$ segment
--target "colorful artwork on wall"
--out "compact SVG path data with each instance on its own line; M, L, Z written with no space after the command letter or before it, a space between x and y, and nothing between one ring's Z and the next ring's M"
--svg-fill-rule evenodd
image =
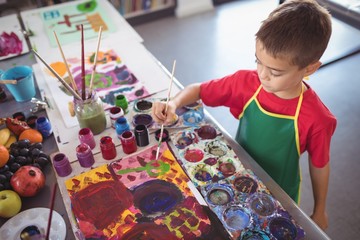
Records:
M79 42L80 38L80 27L82 23L84 27L84 34L86 39L96 38L101 25L104 34L114 32L116 31L116 27L109 16L98 3L96 0L91 0L75 5L61 7L50 10L45 10L40 13L48 36L52 47L56 47L57 45L55 40L53 37L53 31L56 31L60 41L64 45L74 42Z
M138 239L143 236L147 236L147 239L210 239L215 239L218 234L217 225L213 224L189 187L189 179L175 159L167 144L163 143L160 150L161 154L159 159L155 160L157 145L149 147L136 154L116 161L81 174L66 181L66 187L72 203L72 209L80 230L86 239Z
M0 60L6 59L12 57L13 57L29 52L29 49L25 38L24 37L22 29L18 18L16 14L10 14L12 15L5 16L0 18Z

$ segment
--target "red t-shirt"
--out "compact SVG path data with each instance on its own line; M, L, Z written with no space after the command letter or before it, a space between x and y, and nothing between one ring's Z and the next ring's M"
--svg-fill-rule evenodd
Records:
M308 151L314 166L319 168L323 167L329 162L330 156L330 145L331 139L336 127L336 119L326 106L323 104L315 92L306 84L308 89L303 94L303 100L300 111L298 120L298 124L300 144L300 152ZM235 118L239 118L244 106L257 90L260 84L257 72L253 71L240 70L231 75L221 78L202 83L200 90L200 96L204 104L211 107L222 106L229 107L231 112ZM293 99L282 99L261 89L257 98L264 109L270 112L281 114L294 116L298 101L298 97Z

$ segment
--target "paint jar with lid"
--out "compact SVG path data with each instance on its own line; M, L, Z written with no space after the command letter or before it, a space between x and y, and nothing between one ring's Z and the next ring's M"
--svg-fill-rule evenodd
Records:
M92 152L91 149L88 144L84 143L80 143L76 148L76 154L79 162L81 166L85 168L90 167L94 164L95 160Z
M122 108L125 114L128 112L128 101L125 95L121 94L119 95L117 95L115 99L115 106L120 107Z
M115 106L115 107L110 108L109 113L112 129L113 127L115 130L115 124L117 119L123 116L124 116L124 112L122 108L120 107Z
M50 122L46 117L42 116L43 117L39 117L36 121L36 128L42 135L45 138L49 137L53 132L53 130Z
M109 136L105 136L100 139L100 147L102 155L102 157L106 160L110 160L115 158L117 154L116 150L115 145L111 137Z
M83 128L79 130L78 136L80 143L86 143L92 149L94 149L96 145L96 143L92 132L90 128Z
M82 100L74 98L74 111L80 126L80 128L87 128L91 129L92 133L96 135L104 131L106 127L106 119L104 110L103 105L101 99L97 96L96 91L92 91L91 94L85 94L89 97L85 100L81 99Z
M136 151L137 150L137 146L135 137L133 133L133 132L129 131L129 130L122 133L120 138L122 146L123 152L127 154L130 154Z
M130 130L130 126L126 118L125 117L121 117L117 119L115 125L117 135L120 140L120 138L121 134L126 131Z
M69 161L68 157L65 154L61 153L57 153L53 158L53 165L58 175L58 176L63 177L67 176L72 172L72 168Z

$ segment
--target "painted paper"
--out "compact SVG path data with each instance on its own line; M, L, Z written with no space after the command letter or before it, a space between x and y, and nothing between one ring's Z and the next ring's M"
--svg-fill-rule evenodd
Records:
M29 52L29 49L23 34L21 26L18 18L16 14L5 16L0 18L0 60L1 60L16 56Z
M84 27L84 33L85 39L95 38L97 37L100 26L102 26L102 30L105 34L113 32L117 29L114 24L103 9L96 0L91 0L75 5L65 6L59 5L59 8L54 8L50 10L45 10L40 12L43 23L45 27L45 30L48 36L52 47L56 47L57 45L56 41L53 36L53 31L57 31L56 32L60 41L63 45L74 42L79 42L82 23Z
M159 159L155 160L157 146L151 146L138 153L89 171L66 181L66 186L71 200L73 212L79 227L85 238L100 239L139 239L145 236L149 239L208 239L217 236L216 224L213 224L188 186L189 179L182 169L169 149L165 142L161 146L161 154Z

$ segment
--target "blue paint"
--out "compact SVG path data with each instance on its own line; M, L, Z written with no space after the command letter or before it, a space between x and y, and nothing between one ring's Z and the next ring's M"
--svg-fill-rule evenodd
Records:
M223 219L227 226L232 229L237 230L241 230L245 228L249 225L250 221L250 217L241 207L237 206L232 206L230 207L224 211L223 215Z

